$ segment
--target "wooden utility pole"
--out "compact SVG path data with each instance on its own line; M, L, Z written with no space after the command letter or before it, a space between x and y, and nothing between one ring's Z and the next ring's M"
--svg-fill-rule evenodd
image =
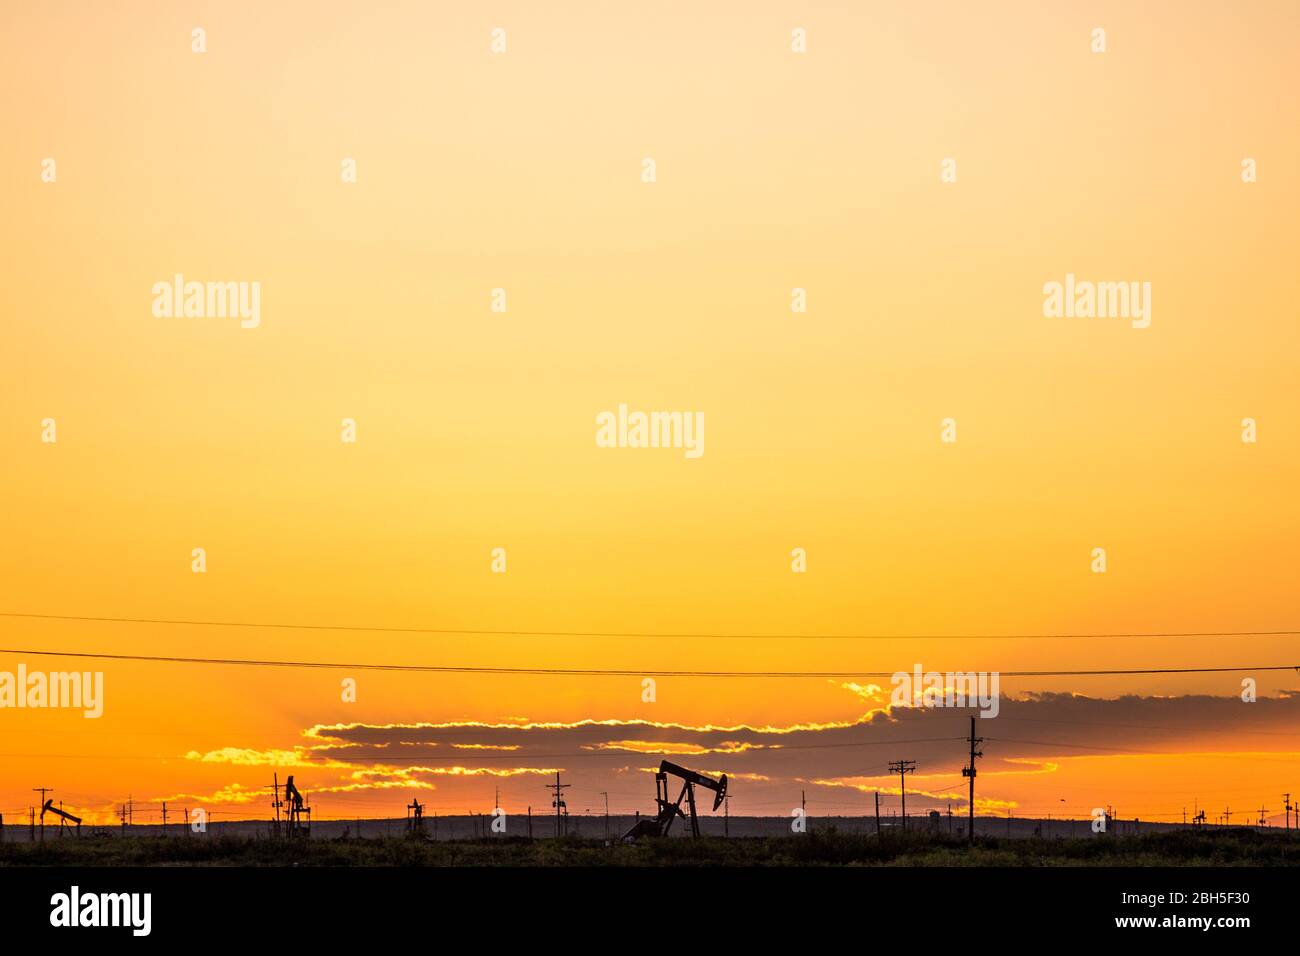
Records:
M1286 808L1286 828L1289 832L1290 826L1290 810L1291 812L1290 793L1285 793L1284 797Z
M606 840L608 840L610 835L609 824L609 793L602 791L601 794L604 798L605 802L605 822L604 835Z
M553 806L556 812L556 838L561 837L563 824L567 815L567 805L562 796L562 790L568 788L572 784L561 784L560 779L560 772L556 771L556 784L548 784L545 788L555 790L555 795L553 801Z
M970 720L970 734L969 741L970 749L968 766L962 770L963 776L969 777L969 796L968 801L969 823L969 841L973 846L974 838L974 798L975 780L977 773L975 763L976 759L983 756L982 751L977 751L975 746L983 742L983 738L976 738L975 733L975 727L976 717L972 716Z
M45 802L47 792L54 792L52 788L42 787L38 787L31 790L40 793L40 804L43 809ZM40 825L40 840L44 843L44 811L42 810Z
M889 761L890 772L900 774L900 787L902 827L906 833L907 823L905 796L905 775L916 771L916 762L912 760Z

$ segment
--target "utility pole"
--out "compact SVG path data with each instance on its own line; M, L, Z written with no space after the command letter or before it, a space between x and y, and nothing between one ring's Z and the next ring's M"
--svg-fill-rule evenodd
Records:
M1225 808L1224 818L1225 822L1225 826L1230 826L1230 821L1231 811L1226 806Z
M970 750L968 767L962 769L962 775L969 778L969 797L968 801L969 821L968 830L969 843L973 845L974 839L974 799L975 779L977 774L975 760L983 756L982 751L977 751L975 746L983 742L983 738L976 738L975 733L975 725L976 719L973 715L970 719L970 735L969 740Z
M806 807L806 791L801 789L801 812L802 818L806 826L807 822Z
M905 775L916 771L916 762L912 760L889 761L890 772L900 774L900 790L903 832L907 829L906 823L905 786Z
M879 799L879 792L878 789L875 793L875 812L876 834L879 839L881 835L880 808Z
M528 835L530 842L533 840L533 831L531 811L531 805L528 805L527 809L527 813Z
M951 800L949 800L947 810L949 835L951 838L953 831L953 817Z
M1261 828L1266 826L1266 816L1267 810L1261 805L1260 812L1259 825Z
M273 800L272 804L275 816L274 832L278 838L281 828L280 810L281 806L280 795L280 790L278 782L278 773L273 773Z
M1290 812L1292 808L1290 802L1290 794L1286 793L1284 796L1286 807L1286 828L1289 832L1290 826Z
M560 772L556 771L556 783L545 785L547 789L551 789L555 791L553 803L556 813L556 837L560 838L563 823L567 815L567 805L562 796L562 790L568 788L572 784L561 784L560 779Z
M602 791L601 794L604 798L605 802L605 839L608 840L610 835L609 826L609 793Z
M166 828L167 822L167 809L166 802L162 801L162 834L165 838L167 834Z
M39 792L42 810L40 825L40 840L44 843L44 806L47 792L54 792L52 788L41 787L32 788L33 792Z

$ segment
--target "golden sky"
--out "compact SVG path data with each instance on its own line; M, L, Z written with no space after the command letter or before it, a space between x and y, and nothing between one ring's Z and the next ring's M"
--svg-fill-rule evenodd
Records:
M263 816L271 773L291 770L323 816L398 815L415 792L441 813L548 804L544 773L561 769L574 783L570 809L653 804L647 741L735 779L732 813L787 813L806 788L811 807L863 810L897 757L916 757L918 789L962 800L965 713L886 710L866 675L921 667L1001 671L1296 664L1295 637L918 640L897 636L1242 632L1298 630L1300 13L1294 3L5 3L0 11L0 612L210 622L601 633L598 637L326 631L0 618L0 647L190 657L662 671L699 669L863 672L863 680L440 675L105 662L105 713L0 709L0 812L23 814L41 785L97 818L130 794ZM979 794L995 810L1181 818L1181 807L1280 803L1300 789L1293 672L1004 680ZM594 416L619 406L704 413L706 453L596 447ZM261 322L154 316L153 284L186 279L261 283ZM1151 283L1151 319L1046 319L1043 284L1079 279ZM91 667L74 659L0 654L0 670ZM661 635L893 635L889 640L775 640ZM1261 700L1242 703L1241 678L1255 676ZM807 550L807 573L791 573L791 549ZM341 701L340 680L358 679L357 701Z

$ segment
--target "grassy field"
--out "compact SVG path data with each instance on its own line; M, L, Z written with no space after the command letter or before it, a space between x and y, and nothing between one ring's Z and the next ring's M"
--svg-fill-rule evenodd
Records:
M1243 829L1229 831L1179 831L1109 839L1023 839L979 838L974 847L947 837L930 834L887 834L884 838L826 830L786 837L671 839L624 845L577 838L536 840L509 838L436 842L410 839L318 840L277 841L244 837L103 837L0 844L0 866L320 866L324 867L523 866L1011 866L1300 866L1300 834Z

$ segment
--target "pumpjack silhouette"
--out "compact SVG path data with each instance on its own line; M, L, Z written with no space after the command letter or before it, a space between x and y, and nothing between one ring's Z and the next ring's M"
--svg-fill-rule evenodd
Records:
M656 774L656 799L658 810L656 818L639 820L623 837L623 841L634 841L643 837L667 837L677 817L686 818L681 806L684 798L688 805L692 837L699 838L700 832L695 796L695 786L703 787L715 793L713 808L715 812L722 804L727 794L727 778L724 774L717 780L664 760ZM670 800L668 778L670 774L683 780L683 787L675 801Z
M60 818L60 834L71 823L75 826L78 837L79 835L80 826L82 822L81 818L66 812L59 807L54 807L52 799L47 799L41 809L42 827L44 824L44 818L47 813L52 813Z
M294 784L294 777L290 774L284 786L284 795L288 810L287 821L287 831L290 836L297 835L307 836L310 832L311 808L304 803L304 797Z

